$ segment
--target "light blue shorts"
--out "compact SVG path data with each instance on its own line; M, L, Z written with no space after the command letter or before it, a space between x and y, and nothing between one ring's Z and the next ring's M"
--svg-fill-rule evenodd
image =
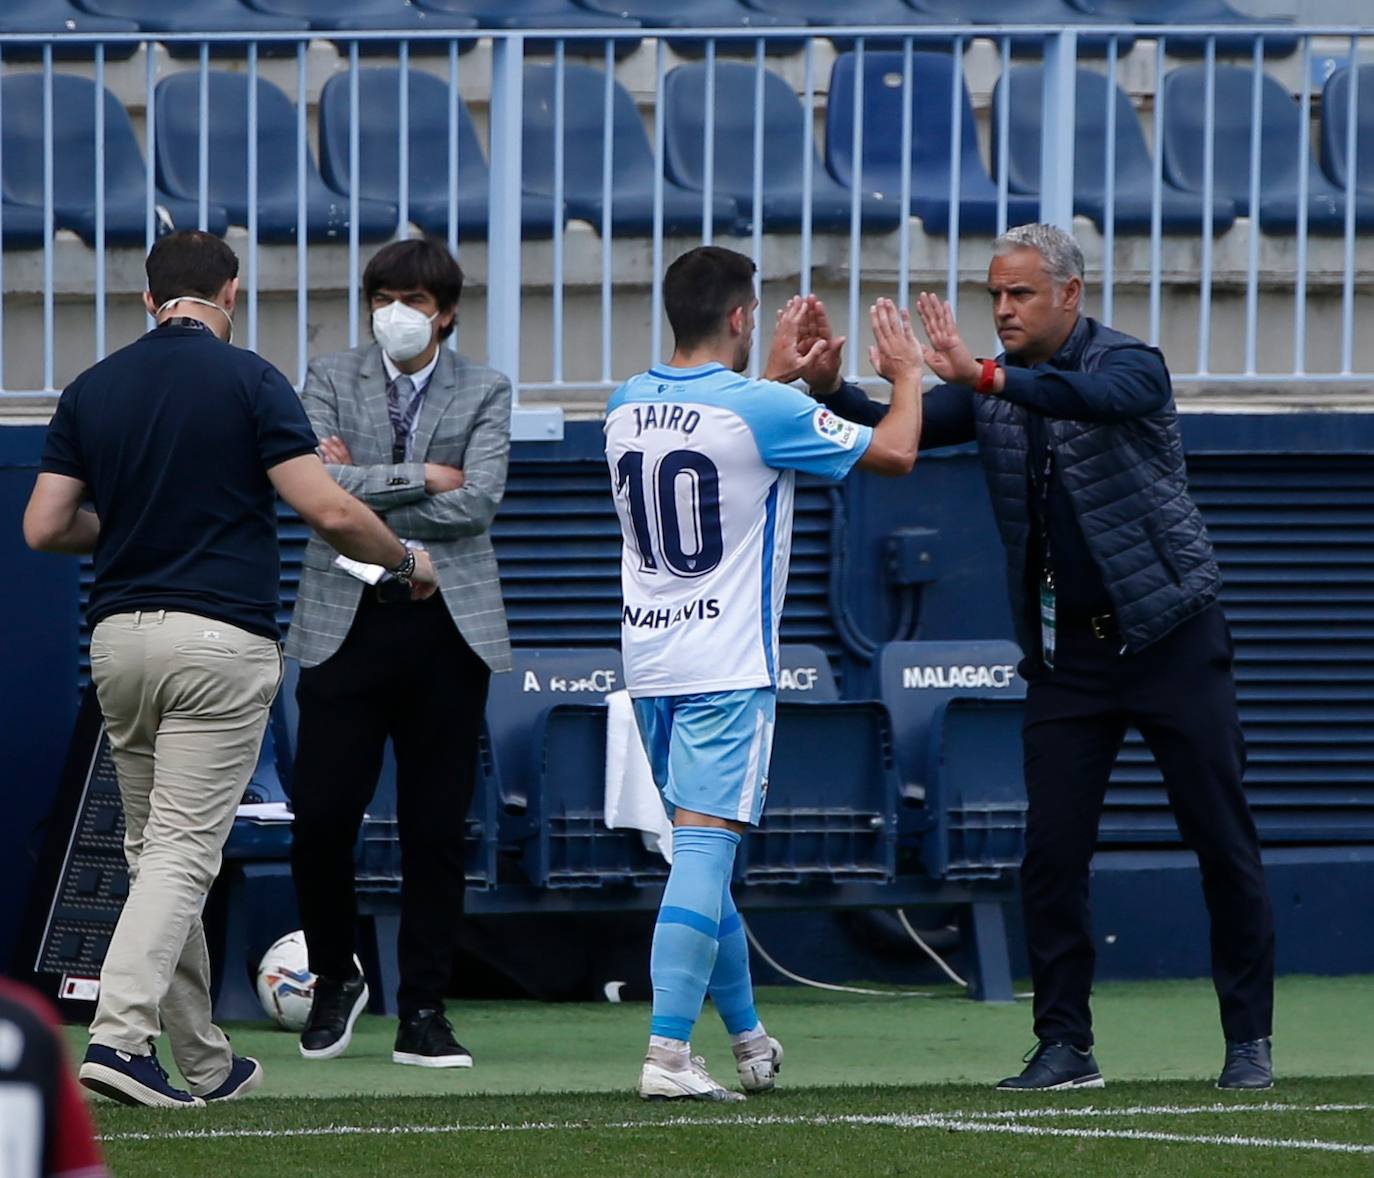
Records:
M724 819L757 825L763 809L774 728L776 691L770 687L703 694L640 698L633 700L636 719L655 781L671 809L676 807Z

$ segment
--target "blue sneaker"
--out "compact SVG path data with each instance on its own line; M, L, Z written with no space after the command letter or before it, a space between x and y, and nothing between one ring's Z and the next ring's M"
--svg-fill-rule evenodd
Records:
M232 1100L245 1095L258 1087L262 1083L263 1071L261 1064L253 1058L234 1055L230 1073L220 1085L211 1091L202 1094L202 1099L207 1102Z
M204 1101L190 1093L174 1088L151 1047L148 1055L136 1055L105 1046L90 1044L79 1072L80 1083L85 1087L123 1104L174 1109L203 1108Z

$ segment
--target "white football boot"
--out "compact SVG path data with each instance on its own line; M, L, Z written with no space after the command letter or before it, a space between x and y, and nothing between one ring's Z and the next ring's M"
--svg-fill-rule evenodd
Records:
M784 1053L779 1041L763 1032L731 1045L735 1056L740 1085L746 1093L757 1094L773 1090L777 1073L781 1069Z
M743 1094L729 1091L714 1081L706 1070L703 1057L658 1046L650 1046L646 1054L639 1081L638 1094L642 1099L654 1101L684 1099L725 1102L743 1101Z

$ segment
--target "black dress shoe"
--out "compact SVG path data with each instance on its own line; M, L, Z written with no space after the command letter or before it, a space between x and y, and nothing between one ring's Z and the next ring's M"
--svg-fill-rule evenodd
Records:
M472 1067L472 1055L455 1039L452 1027L441 1011L426 1009L402 1020L398 1030L392 1062L435 1068Z
M1270 1038L1263 1038L1249 1041L1227 1041L1225 1064L1216 1085L1217 1089L1248 1090L1265 1090L1273 1087L1273 1076Z
M346 1050L350 1043L354 1024L367 1005L369 993L364 976L360 973L345 981L336 981L320 975L316 981L309 1020L301 1035L299 1051L304 1058L319 1060L333 1058Z
M1034 1090L1045 1091L1078 1088L1101 1088L1106 1086L1091 1051L1079 1049L1067 1043L1042 1041L1025 1057L1026 1066L1019 1075L1004 1079L996 1086L1000 1090Z

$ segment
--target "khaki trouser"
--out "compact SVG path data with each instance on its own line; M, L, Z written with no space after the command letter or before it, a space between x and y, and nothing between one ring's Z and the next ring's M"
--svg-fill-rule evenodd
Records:
M282 675L278 644L223 622L187 613L159 611L114 615L97 624L91 640L92 674L111 746L125 815L125 851L130 873L130 890L102 967L100 998L91 1030L92 1043L143 1055L165 1026L175 1061L193 1094L211 1091L226 1079L233 1060L227 1037L211 1020L209 959L200 914L207 893L220 868L222 851L244 790L255 767L270 708Z

